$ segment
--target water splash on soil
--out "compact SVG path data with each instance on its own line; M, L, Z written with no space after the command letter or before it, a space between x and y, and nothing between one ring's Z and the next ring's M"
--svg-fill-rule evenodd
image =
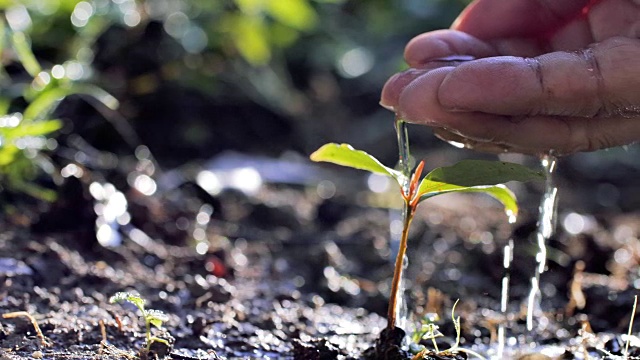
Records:
M540 276L544 272L546 267L547 251L546 245L547 241L552 235L555 229L557 204L557 188L552 177L556 167L556 158L551 155L544 155L540 161L545 171L546 178L545 191L539 208L538 229L536 234L538 246L538 252L536 255L536 267L535 274L531 280L531 288L528 299L527 306L527 315L526 322L528 331L532 331L534 327L534 315L539 314L541 297L540 288Z

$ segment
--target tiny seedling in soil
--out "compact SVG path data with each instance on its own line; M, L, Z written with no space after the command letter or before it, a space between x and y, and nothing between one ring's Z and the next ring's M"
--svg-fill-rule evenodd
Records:
M145 300L139 295L126 292L118 292L109 299L110 304L117 303L128 302L133 304L140 310L141 316L145 323L146 334L146 347L141 350L141 357L145 358L150 351L153 343L158 342L164 344L168 349L171 345L167 340L157 337L151 335L151 325L161 328L163 322L168 321L168 316L163 312L159 310L149 309L145 309Z
M451 318L453 322L456 334L456 341L453 346L446 350L440 351L436 342L436 338L442 336L438 329L438 325L436 324L437 318L427 318L423 319L420 328L413 334L412 338L413 342L417 344L423 339L432 340L434 350L430 350L423 346L419 345L421 348L411 360L416 360L429 359L435 357L449 356L455 358L455 353L459 352L463 352L483 360L486 358L471 350L459 347L461 334L461 322L460 317L455 317L455 308L459 301L456 301L451 310Z
M399 249L396 259L387 315L388 322L387 331L396 329L396 321L399 287L401 281L403 260L406 254L409 229L419 203L437 195L455 192L478 192L488 194L502 203L508 216L513 219L517 215L518 209L515 196L503 183L510 181L522 181L541 180L546 177L541 172L532 170L521 165L507 162L479 160L464 160L452 166L433 169L423 179L421 176L425 166L424 161L420 162L413 172L395 170L384 165L374 157L363 151L355 149L348 144L329 143L322 146L310 156L311 160L319 162L327 162L384 175L392 178L399 184L401 196L404 201L404 212L403 227ZM408 144L400 144L400 160L406 167Z

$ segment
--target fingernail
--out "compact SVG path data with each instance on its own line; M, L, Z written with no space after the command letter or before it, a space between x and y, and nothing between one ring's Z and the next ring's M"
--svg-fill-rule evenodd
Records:
M443 57L435 59L430 59L429 62L451 62L458 63L475 60L476 59L474 56L466 55L451 55L449 56Z
M387 105L382 102L382 99L379 103L379 105L386 109L390 111L395 112L395 107L390 105Z

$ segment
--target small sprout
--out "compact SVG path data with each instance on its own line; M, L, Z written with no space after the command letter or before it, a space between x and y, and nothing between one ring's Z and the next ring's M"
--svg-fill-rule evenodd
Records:
M140 310L141 316L145 320L146 336L146 344L145 353L148 353L153 342L160 342L170 346L169 342L164 339L152 336L151 335L151 325L161 328L162 323L169 320L168 315L159 310L149 309L145 309L145 304L146 302L140 295L127 292L118 292L109 299L110 304L117 303L128 302L133 304Z
M438 325L434 324L439 320L437 316L426 316L421 320L420 331L417 332L418 335L414 334L413 339L416 343L423 339L431 339L434 346L434 351L430 351L426 348L422 348L411 360L419 360L427 358L430 355L451 355L457 352L463 352L483 360L485 359L483 356L469 349L461 348L460 346L461 328L461 318L455 316L455 309L459 301L457 299L451 310L451 317L456 333L456 342L452 347L446 350L440 351L435 340L438 337L443 336L438 330Z
M396 180L400 188L400 193L404 201L406 212L403 223L400 247L397 255L387 315L389 329L395 328L398 290L401 277L403 260L405 255L409 229L412 220L419 203L437 195L454 192L476 192L488 194L501 202L505 209L505 213L511 218L517 216L518 208L515 196L503 183L510 181L522 181L540 180L546 178L542 172L533 170L518 164L495 161L473 160L464 160L452 166L435 168L421 179L422 174L425 164L422 160L412 174L405 174L385 166L374 157L363 151L355 149L348 144L329 143L322 146L310 156L311 160L318 162L323 161L389 176Z

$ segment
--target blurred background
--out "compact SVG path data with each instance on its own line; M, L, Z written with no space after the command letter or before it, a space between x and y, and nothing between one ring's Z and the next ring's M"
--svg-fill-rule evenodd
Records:
M386 268L391 255L387 241L394 214L383 211L364 214L366 206L388 207L387 184L356 171L308 163L308 155L325 142L347 142L370 153L389 166L397 162L397 147L392 114L378 105L381 88L389 76L406 68L402 56L405 43L421 32L448 27L469 0L223 0L201 1L159 0L0 0L0 201L2 214L13 225L25 225L42 232L70 230L107 246L118 245L123 235L142 245L152 238L180 245L195 240L199 255L216 252L230 241L274 240L289 242L285 248L308 251L308 243L324 244L312 255L325 260L295 266L314 266L296 286L323 281L336 302L338 290L350 298L353 285L327 268L385 280L389 273L371 274L371 269ZM634 212L640 205L640 152L637 145L562 158L556 175L560 201L559 224L565 233L561 247L573 243L577 234L614 226L600 215ZM483 225L485 202L464 207L469 214L461 217L458 210L428 213L424 232L417 232L416 238L445 239L430 229L461 222L465 238L478 247L478 260L489 252L501 259L493 237L494 223ZM409 128L414 156L426 159L427 168L451 164L463 158L496 158L453 147L436 139L426 127ZM536 217L543 184L514 185L524 213L519 235L533 246ZM377 252L359 268L340 268L341 255L356 259L367 245ZM538 167L539 159L515 154L502 159ZM497 239L504 242L512 233L500 213ZM383 313L385 288L380 286L373 309ZM258 192L264 183L279 191L271 194ZM442 277L456 290L459 276ZM630 230L623 233L625 243L637 240ZM287 273L286 268L276 261L273 272ZM280 243L274 241L272 252L283 251ZM425 270L424 282L431 281L431 272ZM437 253L429 246L423 254ZM383 194L371 201L371 193Z
M469 1L465 0L226 0L206 1L146 0L46 0L3 0L0 4L6 18L3 46L2 100L8 114L18 113L52 86L71 88L68 83L94 85L93 91L68 91L62 105L56 107L54 116L44 112L39 116L60 118L63 127L53 137L72 138L72 143L88 142L95 150L109 152L116 157L133 152L137 146L144 145L161 167L169 169L211 159L227 151L273 157L304 157L325 142L347 142L376 156L389 165L397 160L392 114L378 106L380 89L390 75L405 68L401 53L406 42L419 33L448 26ZM637 173L636 147L576 156L577 160L559 170L572 180L596 190L596 199L584 209L633 209L640 200L623 196L630 170ZM478 154L449 148L435 139L427 128L410 130L414 151L417 157L427 156L432 168ZM41 66L28 65L15 35L20 35L24 46L30 48ZM536 160L517 156L508 159L536 165ZM103 104L95 106L96 97Z
M2 106L7 114L21 113L29 103L52 87L69 87L69 83L95 86L89 97L73 95L87 91L68 91L62 105L56 107L54 116L44 112L39 116L60 118L63 127L54 136L74 143L87 142L93 149L119 156L133 152L137 146L145 145L161 167L169 169L211 159L230 150L247 154L273 157L304 157L326 142L348 142L375 155L385 163L392 164L397 160L392 114L378 106L380 89L390 75L405 68L401 53L406 42L419 33L448 26L469 0L229 0L201 1L153 0L2 0L0 4L6 18L3 37ZM631 170L637 174L637 148L575 156L577 160L559 170L572 180L596 190L594 201L579 204L586 209L634 209L640 198L623 196ZM480 155L453 149L436 140L425 127L410 130L415 155L431 160L431 168L462 158ZM24 46L30 48L41 66L29 65L19 51L20 45L18 34ZM536 164L535 159L517 157L508 159ZM103 105L95 106L96 97Z
M66 71L60 76L97 85L120 101L118 112L128 123L137 136L164 166L174 167L196 159L206 159L227 150L278 157L291 150L305 155L327 141L349 142L393 162L395 148L391 114L378 106L380 88L389 76L403 68L402 52L405 42L420 32L449 26L466 1L385 0L363 1L328 0L219 0L213 1L135 0L103 0L87 1L65 0L32 1L3 1L9 30L24 32L45 72L60 64ZM83 117L71 128L65 125L62 133L101 134L97 146L102 150L117 151L120 134L114 125L76 103L59 107L60 117ZM21 68L8 69L12 79L20 75Z

